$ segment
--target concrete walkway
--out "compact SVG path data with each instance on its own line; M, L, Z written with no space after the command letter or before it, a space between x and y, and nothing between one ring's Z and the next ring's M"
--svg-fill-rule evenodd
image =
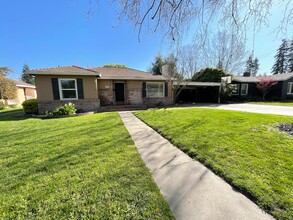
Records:
M202 220L235 220L239 219L244 220L259 219L268 220L273 218L264 212L256 205L251 201L240 193L233 190L232 187L204 166L198 162L193 160L184 153L174 146L160 135L137 118L130 112L119 112L120 115L134 142L137 147L140 154L147 167L150 169L154 179L170 206L172 211L177 219L187 220L191 219Z
M186 106L186 108L194 108L198 107L209 108L213 108L227 110L234 110L239 111L256 113L269 114L282 115L289 116L293 116L293 107L287 106L264 105L258 104L236 103L238 104L208 104L198 103L200 104L190 105Z

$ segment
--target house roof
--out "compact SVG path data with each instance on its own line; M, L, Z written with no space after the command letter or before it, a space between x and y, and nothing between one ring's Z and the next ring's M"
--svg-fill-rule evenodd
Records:
M15 80L11 80L16 84L17 87L26 88L37 88L35 86L22 81Z
M101 74L101 79L106 79L125 80L156 80L160 81L165 80L167 79L163 76L161 75L155 75L151 73L133 69L129 68L125 68L107 67L99 67L91 69Z
M293 72L289 73L287 73L271 75L267 76L270 77L276 80L277 81L284 81L289 79L293 77ZM252 76L252 77L235 76L233 77L233 81L242 82L246 82L250 83L248 82L254 83L252 82L257 82L259 77Z
M76 66L72 65L74 66L62 66L51 68L45 68L32 70L26 71L31 75L75 75L94 76L98 76L98 73L92 70Z
M177 84L181 85L179 84L186 86L204 87L212 87L219 86L222 84L218 82L185 82L179 83L175 81L174 84L175 85L179 85Z
M133 69L127 68L105 67L100 67L89 69L84 68L76 66L64 66L60 67L50 68L45 68L26 71L31 75L65 75L88 76L96 76L100 78L100 79L123 80L152 80L156 81L157 80L159 81L166 80L164 76L160 75L154 75L151 73Z

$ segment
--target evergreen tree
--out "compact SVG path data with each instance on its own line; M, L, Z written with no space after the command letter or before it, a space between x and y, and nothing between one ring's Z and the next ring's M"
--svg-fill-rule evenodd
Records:
M248 74L248 72L250 77L253 71L254 65L252 56L251 54L246 62L246 67L245 72L247 76Z
M177 76L177 59L173 53L170 54L170 55L165 58L164 58L159 54L156 56L154 62L152 63L152 67L150 68L150 72L151 72L155 75L162 75L162 67L167 64L169 65L169 71L173 72L171 74L175 77L176 74Z
M288 43L286 39L283 39L281 44L277 51L277 54L275 56L275 63L272 68L272 73L275 74L281 74L286 72L287 70L287 57L288 47Z
M251 54L246 62L246 68L244 73L243 76L256 76L259 69L259 62L258 58L253 59L252 55Z
M154 62L152 64L152 68L151 66L150 72L151 72L155 75L162 75L161 70L162 67L165 63L163 58L161 54L158 54L155 58Z
M21 77L21 80L27 83L34 85L35 83L34 77L28 74L27 71L29 70L29 66L26 64L24 64Z
M221 69L223 69L224 68L223 63L219 58L219 60L217 64L216 68Z
M288 44L288 52L287 56L288 68L288 72L293 72L293 37L292 39Z
M255 76L256 76L259 69L259 61L257 57L254 59L253 66L253 70L252 75Z

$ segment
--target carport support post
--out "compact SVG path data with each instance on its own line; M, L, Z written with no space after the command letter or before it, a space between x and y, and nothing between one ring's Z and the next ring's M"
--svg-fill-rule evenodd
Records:
M220 96L222 84L222 82L219 87L218 100L219 105L221 101L221 100Z

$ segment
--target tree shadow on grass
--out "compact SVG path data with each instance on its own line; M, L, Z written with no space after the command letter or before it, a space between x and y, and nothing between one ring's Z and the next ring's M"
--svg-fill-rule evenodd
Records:
M3 172L7 171L7 176L8 176L16 181L7 181L8 183L5 187L6 190L12 190L17 188L30 179L35 176L40 178L60 172L69 167L73 167L79 163L82 163L83 157L98 159L94 155L101 155L101 158L118 149L121 145L121 141L127 137L121 134L121 138L102 138L103 135L107 135L113 133L113 126L112 124L108 126L103 126L103 131L100 135L97 131L93 131L93 125L86 125L81 127L75 131L56 133L56 130L46 131L52 134L47 134L49 138L40 137L36 139L33 137L35 132L29 134L30 138L35 141L34 147L31 147L33 143L29 143L29 149L25 146L17 146L14 144L10 146L6 146L5 148L16 148L8 155L9 161L4 166ZM73 137L73 132L77 134L77 138L74 142L66 141ZM92 137L87 136L91 133ZM63 127L58 129L62 131ZM100 129L97 125L96 129ZM18 149L20 147L23 149Z
M14 110L7 112L0 112L0 121L14 121L25 120L31 118L31 116L27 115L25 115L22 109L18 110Z

